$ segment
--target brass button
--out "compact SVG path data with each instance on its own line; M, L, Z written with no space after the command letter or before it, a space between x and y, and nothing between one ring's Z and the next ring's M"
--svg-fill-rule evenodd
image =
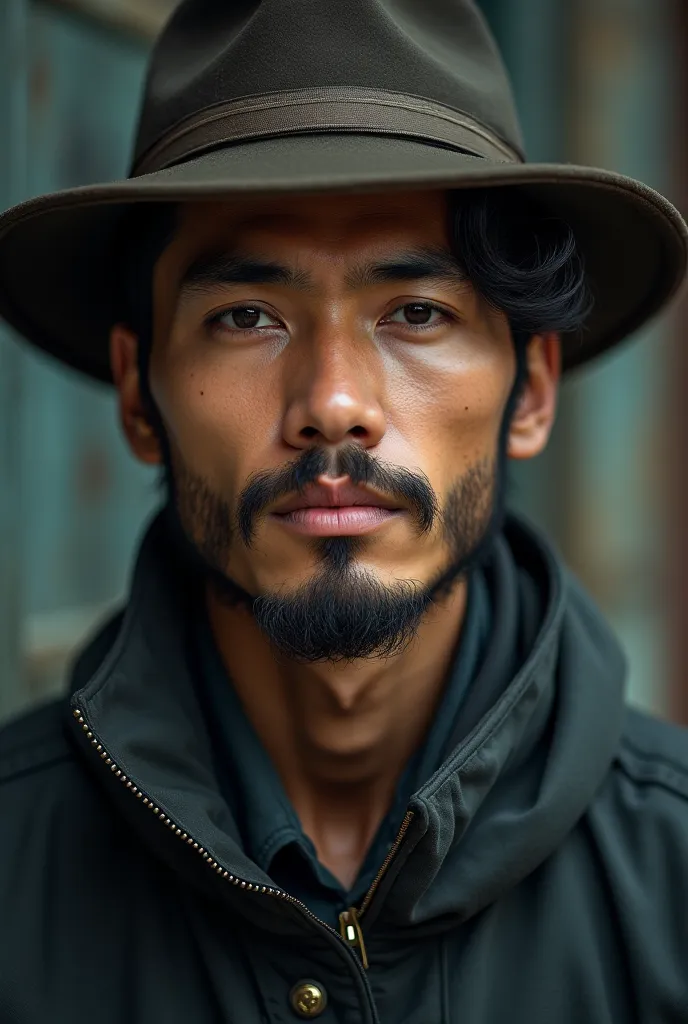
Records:
M323 987L311 980L303 980L296 983L290 993L290 1004L297 1015L303 1018L315 1018L323 1012L327 1004L327 996Z

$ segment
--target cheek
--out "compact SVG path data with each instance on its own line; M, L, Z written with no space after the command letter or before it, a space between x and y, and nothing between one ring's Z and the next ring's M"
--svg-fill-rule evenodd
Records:
M258 387L245 375L239 384L215 367L184 366L180 359L168 359L156 374L151 366L151 387L171 442L179 451L185 462L208 481L233 490L250 469L245 463L247 458L253 461L274 427L266 399L268 392L264 386Z
M497 347L486 351L480 356L468 355L458 363L455 358L441 366L427 366L401 383L397 391L396 416L397 427L421 459L426 473L441 495L457 476L486 457L491 459L495 456L504 409L510 390L513 371L508 353Z

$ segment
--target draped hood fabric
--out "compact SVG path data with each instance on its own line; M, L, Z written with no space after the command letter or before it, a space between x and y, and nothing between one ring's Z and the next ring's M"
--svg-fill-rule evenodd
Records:
M488 655L454 726L454 747L441 767L412 798L408 808L415 814L398 859L387 875L374 911L393 924L449 927L477 911L527 874L556 847L582 814L610 764L621 730L624 663L615 640L551 555L526 527L511 521L497 544L485 572L494 610ZM163 520L158 520L145 540L136 571L131 601L116 642L93 677L84 682L81 665L74 676L73 705L84 710L92 730L124 773L217 861L252 884L266 885L271 881L240 848L237 829L216 780L207 732L190 675L188 633L191 618L184 598L197 592L186 584L168 541ZM130 799L121 802L135 825L140 820L139 805Z
M360 919L371 967L364 971L357 954L250 859L216 777L207 726L195 692L188 641L196 592L169 542L163 518L155 519L142 544L127 606L90 643L75 665L70 697L26 717L0 734L0 812L11 825L0 856L0 902L23 937L14 952L0 962L0 1018L27 1024L35 1019L27 1009L61 997L70 1012L53 1019L79 1023L83 1017L63 987L75 968L48 943L59 923L95 980L81 989L82 1003L105 1024L188 1019L258 1024L295 1020L288 993L297 979L315 977L330 993L323 1021L399 1024L455 1024L471 1006L471 1024L519 1021L684 1021L686 1016L623 1016L640 1002L688 1012L688 999L675 953L688 941L684 915L676 921L663 888L688 850L688 749L683 731L627 711L624 706L625 659L599 612L537 531L511 516L483 568L493 616L486 655L457 713L440 767L409 798L409 822ZM499 978L511 974L527 948L529 961L512 979L516 989L535 972L516 1009L499 992ZM42 949L38 988L19 987L33 940ZM101 905L107 919L88 945L75 923ZM664 932L643 926L643 915L666 905ZM127 973L135 997L125 1012L116 980ZM158 963L156 934L163 924L166 959ZM639 994L647 970L658 976ZM145 952L132 965L131 943ZM106 1008L97 996L113 989ZM529 948L542 932L538 953Z
M466 607L458 639L432 721L419 745L406 762L385 815L379 825L352 884L346 886L319 861L314 844L304 831L278 772L246 712L224 664L215 640L203 596L197 601L197 616L191 616L193 645L191 666L195 686L211 739L215 768L220 790L239 829L242 846L259 867L272 877L277 885L305 904L317 917L336 928L342 913L363 902L398 834L407 812L410 795L422 786L446 758L446 751L452 749L457 714L482 664L491 632L490 596L481 568L477 565L468 573Z

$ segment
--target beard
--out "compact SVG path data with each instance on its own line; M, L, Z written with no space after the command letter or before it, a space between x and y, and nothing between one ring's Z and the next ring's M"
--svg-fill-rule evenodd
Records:
M251 479L238 499L236 511L176 454L166 451L165 472L168 494L167 511L178 550L212 588L218 599L224 604L247 608L274 650L300 663L341 662L397 656L411 643L430 607L448 596L459 581L484 558L501 528L504 516L505 452L475 464L455 481L442 507L425 475L385 465L355 443L335 452L313 447L281 470L261 473ZM410 510L418 537L440 528L448 554L446 564L428 583L401 579L388 584L356 561L367 538L355 537L316 538L309 543L318 565L312 576L294 589L251 595L230 577L228 569L233 544L252 546L256 528L265 509L280 498L298 492L325 473L337 477L348 475L354 484L369 484L388 496L402 499Z

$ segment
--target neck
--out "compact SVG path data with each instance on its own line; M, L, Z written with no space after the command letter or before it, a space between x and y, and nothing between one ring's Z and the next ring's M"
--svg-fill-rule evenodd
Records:
M442 604L434 605L424 619L412 644L394 658L339 664L326 663L302 664L277 656L245 607L224 607L209 589L207 598L211 625L221 656L248 717L271 758L304 829L313 842L321 862L346 884L352 883L379 826L388 811L401 773L428 731L453 660L465 612L466 584L461 580Z

